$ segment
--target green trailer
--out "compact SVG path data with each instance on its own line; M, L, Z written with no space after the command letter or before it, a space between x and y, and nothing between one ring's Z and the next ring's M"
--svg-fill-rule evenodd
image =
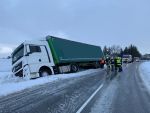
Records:
M91 67L97 68L101 66L100 59L104 57L103 53L100 47L83 43L72 41L51 36L47 36L44 40L34 41L26 41L16 48L12 54L12 72L17 76L30 78L34 78L46 76L54 74L58 74L71 72L75 72L79 71L79 69L86 67Z
M94 64L92 63L98 64L100 61L100 59L104 58L104 57L103 53L100 47L98 46L96 46L88 44L72 41L51 36L47 36L47 38L46 38L50 47L54 61L56 65L69 64L83 64L87 63Z

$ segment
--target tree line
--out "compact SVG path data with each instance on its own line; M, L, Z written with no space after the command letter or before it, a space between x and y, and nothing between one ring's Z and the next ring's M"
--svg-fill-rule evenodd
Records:
M132 55L132 57L141 57L141 53L140 52L136 46L131 44L131 45L124 48L124 49L117 45L114 45L110 47L104 46L103 52L105 56L109 55L113 56L120 55L118 56L128 55Z

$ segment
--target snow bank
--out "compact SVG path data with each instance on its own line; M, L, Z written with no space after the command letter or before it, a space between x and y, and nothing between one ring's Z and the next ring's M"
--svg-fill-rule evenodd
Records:
M141 64L139 69L141 76L141 77L149 91L150 93L150 62L145 62Z
M99 70L101 69L92 69L76 73L68 74L64 74L54 75L46 77L39 78L34 80L27 80L22 78L16 77L11 73L11 59L0 59L0 96L4 96L15 92L23 90L27 88L30 88L37 85L41 85L47 83L61 80L66 79L74 78L76 77L80 77L85 75L90 74L97 72L101 71Z
M11 59L0 59L0 84L6 83L8 80L8 83L11 78L12 79L13 74L11 72ZM14 78L13 77L13 79L14 79ZM11 81L12 81L13 80L11 80Z
M11 69L11 59L0 59L0 72L8 72L9 71L10 73Z
M62 74L49 76L40 78L33 80L26 80L21 78L13 77L13 76L11 77L10 73L4 73L2 74L7 74L10 76L6 76L6 78L1 79L0 82L0 96L5 96L12 93L23 90L27 88L30 88L37 85L41 85L43 84L52 82L61 80L66 79L74 78L76 77L80 77L85 75L90 74L101 71L100 69L91 69L89 70L88 70L76 73L68 74Z

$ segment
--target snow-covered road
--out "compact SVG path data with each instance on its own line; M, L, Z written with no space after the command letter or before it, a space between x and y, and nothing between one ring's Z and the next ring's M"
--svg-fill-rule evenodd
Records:
M11 74L6 72L2 72L2 75L0 72L0 76L4 76L0 78L0 87L1 93L0 91L0 96L5 96L9 94L14 93L18 91L24 90L25 89L30 88L34 86L41 85L46 83L55 82L61 80L67 79L71 79L84 76L88 74L93 74L93 73L101 71L100 69L92 69L88 70L76 73L68 74L50 75L52 76L50 76L44 77L32 80L27 80L22 78L11 76Z
M149 109L150 103L150 79L150 62L138 62L140 63L135 62L135 63L129 65L127 69L124 69L124 72L121 73L111 81L107 82L107 84L105 84L105 88L99 92L98 93L94 100L90 103L89 102L90 108L89 107L82 112L83 113L150 113L150 107Z
M23 113L21 112L40 113L42 112L47 113L49 112L54 113L75 113L82 108L81 113L138 113L136 112L145 113L150 113L149 105L150 107L150 67L150 62L137 62L123 67L124 71L119 74L114 79L110 80L105 78L106 71L98 69L93 69L72 74L66 74L54 75L47 77L40 78L35 80L27 80L19 78L13 77L11 73L3 70L0 74L1 75L0 82L0 90L3 92L0 92L0 108L0 113L15 112ZM102 86L98 92L94 92L100 87L98 86ZM93 97L88 101L93 94L95 93ZM8 96L3 96L8 94ZM85 105L86 101L88 103ZM9 106L9 109L6 108ZM83 107L81 106L86 105Z
M26 113L73 113L77 111L81 106L97 88L104 80L105 71L97 71L96 73L94 69L94 73L87 74L82 76L82 71L79 76L78 73L74 75L73 73L72 77L68 78L66 74L66 79L56 80L55 82L51 82L45 83L42 85L38 85L34 87L6 96L2 97L0 97L0 113L10 113L8 112L21 113L23 112ZM78 77L74 76L78 74ZM86 73L88 72L89 73L87 70ZM9 108L6 107L9 106Z

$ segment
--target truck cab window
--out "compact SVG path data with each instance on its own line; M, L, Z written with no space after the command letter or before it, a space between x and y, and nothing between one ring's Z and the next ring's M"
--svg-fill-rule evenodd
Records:
M33 53L37 52L41 52L41 50L40 46L34 46L30 45L29 48L30 48L30 52Z
M19 60L19 59L23 57L24 53L24 46L22 44L21 47L20 45L12 55L12 62L13 64Z

